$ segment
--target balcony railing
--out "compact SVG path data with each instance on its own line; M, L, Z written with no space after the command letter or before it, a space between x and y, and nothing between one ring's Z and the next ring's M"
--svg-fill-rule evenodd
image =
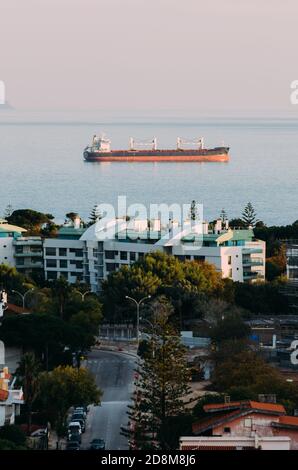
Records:
M243 259L243 265L244 267L249 266L263 266L264 264L263 259L261 258L256 258L254 259Z
M15 252L15 257L41 257L43 256L43 252L42 251L38 251L34 252L27 251L25 252Z

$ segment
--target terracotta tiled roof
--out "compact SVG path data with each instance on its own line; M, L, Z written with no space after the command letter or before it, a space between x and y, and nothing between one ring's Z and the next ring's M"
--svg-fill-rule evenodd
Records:
M5 390L0 390L0 401L6 401L9 395L9 392Z
M281 414L287 414L283 405L271 403L266 403L254 401L243 401L241 402L235 402L216 404L210 404L203 407L204 411L209 413L212 412L217 412L226 410L241 409L251 409Z
M199 434L222 423L228 422L229 421L235 417L241 415L241 411L239 409L228 413L216 414L215 416L204 418L192 424L192 430L194 434Z
M7 311L8 311L19 314L26 313L28 313L28 309L25 309L14 304L8 303L7 306Z
M224 403L208 404L203 406L203 408L205 412L214 412L223 410L228 409L233 409L240 408L241 406L241 402L231 402L229 403Z
M298 429L298 417L288 416L280 416L278 422L274 422L273 421L272 426L277 427L293 427Z
M286 411L283 405L276 404L272 403L267 403L251 401L250 400L249 404L252 409L263 411L271 412L275 413L286 414Z

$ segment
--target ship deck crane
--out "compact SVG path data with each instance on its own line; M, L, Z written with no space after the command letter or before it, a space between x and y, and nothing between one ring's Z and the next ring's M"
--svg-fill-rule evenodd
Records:
M186 145L188 145L197 146L199 150L204 149L204 139L203 137L196 139L188 140L178 137L177 140L177 149L179 150L183 150L183 146Z
M157 150L157 138L155 137L151 140L142 140L138 141L131 137L129 143L129 149L132 151L137 150L139 146L140 147L145 147L150 148L153 150Z

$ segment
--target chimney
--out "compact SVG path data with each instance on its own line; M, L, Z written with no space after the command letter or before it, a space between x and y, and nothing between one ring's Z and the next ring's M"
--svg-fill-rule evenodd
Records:
M79 216L76 216L74 219L74 223L73 221L74 227L75 229L79 229L81 225L81 220Z
M202 227L203 234L208 234L208 226L209 226L208 222L203 222Z
M216 221L215 228L215 233L220 233L222 230L222 223L221 219L219 219Z

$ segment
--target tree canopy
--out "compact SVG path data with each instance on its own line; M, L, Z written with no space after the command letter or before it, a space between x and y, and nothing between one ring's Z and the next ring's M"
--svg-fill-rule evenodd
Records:
M123 267L118 271L110 274L107 280L103 282L102 291L102 295L105 317L111 319L130 319L135 317L135 310L131 304L125 301L126 295L132 296L139 300L143 297L150 295L153 296L166 295L174 304L177 299L177 292L182 292L188 296L188 302L191 298L191 294L200 295L211 295L217 293L222 290L224 285L220 275L213 266L207 263L199 263L195 261L180 261L176 257L159 252L154 252L145 256L132 265Z
M32 232L39 232L43 224L47 224L51 223L54 218L51 214L47 214L43 213L30 209L19 209L14 211L6 220L10 223L22 227Z

